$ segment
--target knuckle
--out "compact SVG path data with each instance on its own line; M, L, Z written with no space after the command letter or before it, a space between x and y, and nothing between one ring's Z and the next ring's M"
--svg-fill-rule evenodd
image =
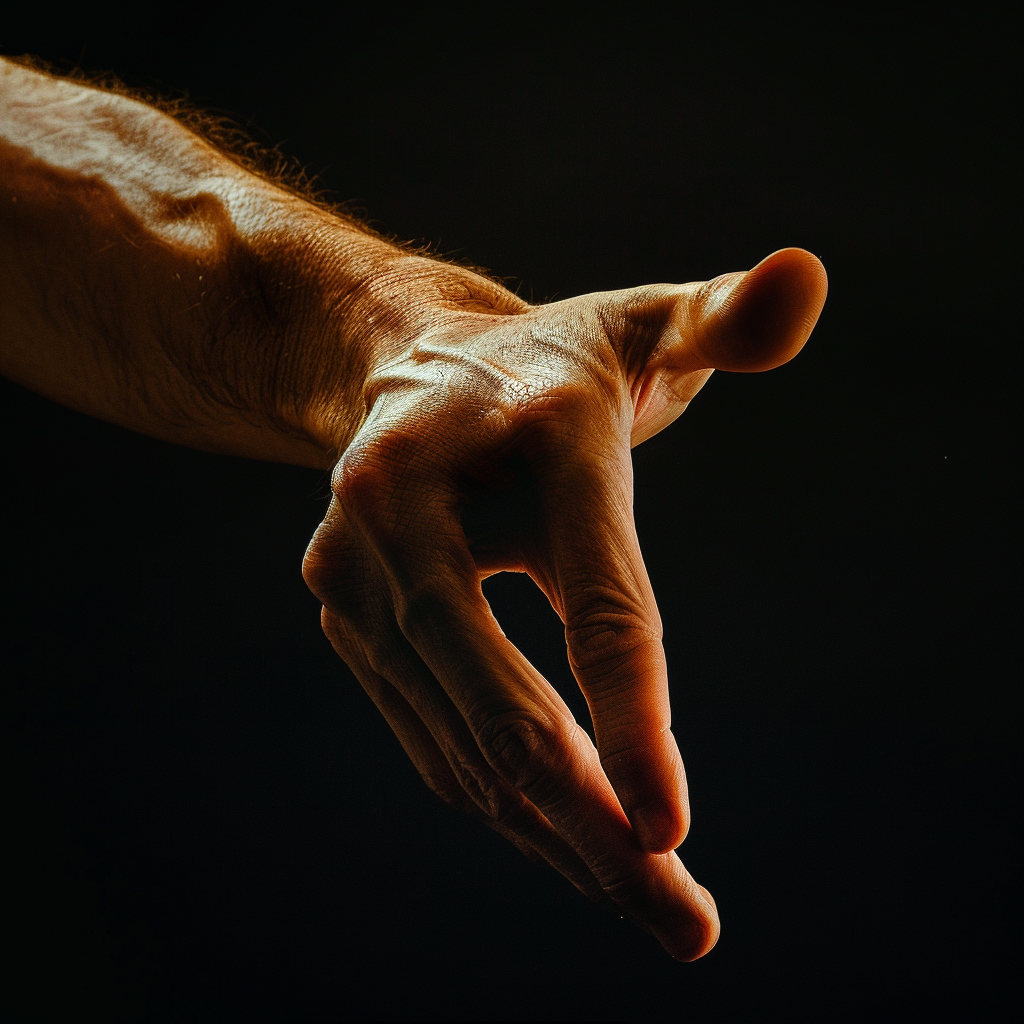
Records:
M337 464L332 475L332 490L345 513L357 519L366 517L388 492L392 477L392 467L376 443L351 444Z
M348 515L363 516L391 502L397 493L404 493L410 486L417 488L433 478L449 464L457 445L450 434L443 431L421 405L396 411L361 434L351 443L337 463L332 475L332 489L343 509Z
M305 582L312 592L323 601L321 594L326 591L337 575L338 567L328 529L325 525L321 525L314 534L304 554L302 565L302 575Z
M631 907L641 899L647 884L645 873L638 864L613 868L608 867L594 872L603 890L612 901L627 908Z
M596 310L600 327L628 371L634 371L647 362L671 319L677 299L673 289L663 289L659 286L645 286L614 294Z
M337 500L333 499L324 519L314 533L305 551L302 564L303 579L315 595L325 604L332 604L332 593L350 588L355 580L366 580L368 576L365 567L366 558L361 540L340 508Z
M501 779L536 802L557 789L569 766L572 744L571 736L563 724L544 720L538 716L526 716L518 712L489 719L478 731L477 740L485 759Z
M612 734L614 740L604 742L601 748L601 762L606 771L627 772L631 769L648 773L654 768L651 748L647 735L628 728L624 730L615 730Z
M313 594L335 614L353 618L363 617L368 603L371 582L366 573L357 571L358 564L352 551L337 543L336 539L322 536L322 526L307 549L302 566L303 579Z
M321 623L323 632L330 642L337 648L347 646L348 632L337 615L324 606L321 611Z
M492 820L501 824L508 824L514 816L515 811L507 792L498 779L487 766L481 765L469 758L459 758L454 770L464 793L472 800L473 804L487 815Z
M302 567L302 577L309 589L319 598L325 581L327 567L323 556L322 549L318 544L316 534L307 548L303 558Z
M620 593L609 589L596 587L591 591L592 599L586 608L567 617L565 632L568 655L573 667L587 672L591 679L613 678L639 655L660 647L662 634L660 622L651 623L639 608Z

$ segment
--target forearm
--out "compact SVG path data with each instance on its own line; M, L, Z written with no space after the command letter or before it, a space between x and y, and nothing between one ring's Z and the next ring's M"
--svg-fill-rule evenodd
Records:
M469 272L411 255L242 168L175 120L144 104L0 61L0 354L2 373L58 402L157 437L206 449L315 466L328 466L356 430L363 413L362 385L369 370L457 303L518 304L508 292Z

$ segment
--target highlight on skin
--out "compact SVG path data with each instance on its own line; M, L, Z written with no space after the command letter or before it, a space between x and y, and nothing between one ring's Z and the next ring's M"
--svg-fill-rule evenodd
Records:
M429 788L557 870L589 897L608 901L657 937L671 955L685 961L705 954L718 936L718 911L675 854L690 824L685 772L673 735L661 621L633 525L631 448L673 422L715 369L746 372L770 369L793 357L806 341L825 299L825 270L804 250L783 248L749 271L691 284L651 285L531 306L480 272L403 248L229 155L150 104L0 60L0 370L40 394L131 429L199 448L332 470L332 501L304 556L303 577L322 604L323 632L384 716ZM528 572L564 622L568 661L590 708L597 744L581 729L554 688L504 636L482 593L481 578L495 571Z

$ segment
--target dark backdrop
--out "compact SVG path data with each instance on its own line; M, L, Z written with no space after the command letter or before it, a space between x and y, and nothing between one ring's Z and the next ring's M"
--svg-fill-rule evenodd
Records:
M342 6L327 20L297 23L283 7L266 24L214 31L196 12L143 16L129 29L97 21L6 24L2 47L123 77L231 113L259 138L292 154L385 229L514 277L535 300L653 281L687 281L747 267L783 245L812 249L830 272L830 298L810 344L794 363L764 376L716 375L679 423L635 452L637 525L665 622L677 733L689 772L695 820L683 859L717 897L724 928L716 950L691 966L671 962L648 936L600 908L428 794L379 715L328 646L299 572L302 552L327 503L323 474L183 450L88 419L3 383L8 691L12 701L8 886L17 906L11 990L44 1017L746 1020L880 1018L970 1007L970 1018L992 1020L1010 952L1011 627L1013 382L1020 318L1007 304L1019 286L1011 98L1019 86L1008 41L1018 26L994 10L792 14L767 6L715 14L688 6L667 17L638 7L572 27L540 11L479 23L471 10L420 18L401 6L371 17ZM557 620L522 578L500 577L487 586L505 630L559 686L570 682Z

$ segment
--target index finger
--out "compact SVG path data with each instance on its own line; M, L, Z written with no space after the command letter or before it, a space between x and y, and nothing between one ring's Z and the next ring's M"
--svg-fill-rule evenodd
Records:
M498 775L532 802L580 855L609 896L624 910L645 923L674 957L689 960L701 955L714 943L718 928L716 911L674 854L655 855L641 848L600 763L596 749L550 685L502 633L483 596L478 573L459 524L454 494L445 493L435 466L403 464L401 500L388 471L366 460L349 464L341 500L378 555L390 582L400 628L461 713L480 752ZM418 522L430 522L429 536L401 529L408 517L404 509L414 493Z
M639 546L632 513L632 470L628 437L616 437L613 429L595 432L592 424L584 437L567 438L562 446L573 455L550 470L542 488L548 534L536 572L551 602L564 622L569 663L590 707L602 764L639 840L650 852L663 853L681 844L690 821L684 767L672 732L669 694L661 621Z

